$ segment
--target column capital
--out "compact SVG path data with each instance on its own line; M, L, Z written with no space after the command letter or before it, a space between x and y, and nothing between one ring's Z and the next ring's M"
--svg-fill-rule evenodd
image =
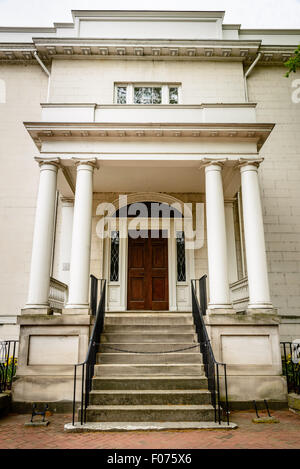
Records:
M238 167L239 167L241 172L247 170L246 167L249 166L250 166L252 171L257 171L258 168L261 163L263 162L264 158L250 159L252 158L239 158L239 162Z
M60 158L48 158L38 157L34 157L35 160L39 165L41 169L43 165L52 165L59 169L60 165L61 167Z
M95 158L82 158L72 157L72 160L77 168L82 165L87 165L91 167L92 169L97 168L97 170L99 166L98 164L98 160Z
M226 158L203 158L199 169L201 169L204 167L206 171L213 170L219 170L221 171L225 163L228 159Z
M73 198L71 197L65 197L64 196L60 197L60 199L62 204L67 206L68 205L74 205L74 196Z

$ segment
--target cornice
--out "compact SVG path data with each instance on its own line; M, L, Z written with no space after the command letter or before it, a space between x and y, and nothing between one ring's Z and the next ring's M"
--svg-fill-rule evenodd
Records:
M149 104L145 105L139 104L108 104L86 103L41 103L41 108L81 108L79 107L88 108L86 107L97 109L120 109L124 108L131 109L140 109L144 108L147 109L151 108L156 109L193 109L216 108L256 108L257 103L212 103L190 104Z
M108 138L113 138L117 140L130 138L141 139L147 138L156 139L181 139L179 138L224 140L249 141L255 143L259 151L274 127L274 124L262 124L258 123L246 124L227 124L214 124L206 123L192 124L184 123L180 124L160 123L153 124L147 123L71 123L24 122L25 127L29 133L36 145L40 150L43 142L49 141L62 140L68 141L77 140L100 140Z
M124 39L70 38L55 38L34 38L33 42L43 61L54 57L58 59L63 58L106 59L163 60L224 60L243 61L247 59L252 61L259 49L261 42L257 40L253 41L244 40L188 40L144 39Z
M82 38L35 38L33 43L0 43L0 62L6 61L15 62L34 59L33 52L38 51L40 58L46 62L56 59L99 59L130 60L154 60L163 61L168 60L183 61L242 61L250 64L255 58L258 52L262 53L260 64L266 64L283 63L294 53L295 45L261 45L261 41L243 40L150 40L135 40L131 39L117 40Z
M260 47L260 51L262 55L258 65L265 64L263 65L270 64L281 64L287 61L294 53L296 46L294 45L287 45L283 46L283 45L278 46L274 45L264 45Z
M225 14L225 10L213 11L185 11L177 10L173 11L163 10L117 10L71 10L73 21L77 18L96 18L100 19L101 17L106 18L124 18L128 19L129 17L142 19L146 17L147 18L164 18L162 19L171 18L180 18L184 19L189 17L201 19L202 18L214 18L223 19Z
M299 34L300 36L300 29L242 29L244 28L240 29L240 34L250 34L276 35L292 35Z

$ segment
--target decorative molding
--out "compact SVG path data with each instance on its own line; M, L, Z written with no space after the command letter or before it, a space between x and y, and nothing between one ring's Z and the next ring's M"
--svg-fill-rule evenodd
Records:
M241 168L242 168L249 165L256 166L254 167L258 168L260 164L264 161L264 159L263 157L254 159L252 158L248 158L242 157L240 158L239 159L239 163L238 167Z
M103 58L108 59L119 59L121 55L124 59L157 60L224 60L245 61L246 59L252 61L257 54L261 43L260 41L226 40L219 39L213 40L176 40L172 39L168 40L163 39L158 41L154 39L141 40L123 39L84 39L76 37L72 38L48 37L42 37L40 38L34 38L32 43L17 44L9 43L0 43L0 60L20 60L25 58L22 55L22 50L30 49L30 51L37 51L46 62L52 60L53 56L57 58L64 58L66 57L99 59ZM246 49L249 54L244 54ZM292 49L285 52L292 52Z
M199 123L194 124L148 123L63 123L58 122L54 123L44 122L25 122L24 125L38 148L41 149L43 141L59 139L64 139L68 140L82 138L86 140L98 138L148 138L194 138L235 139L253 141L257 146L258 152L274 128L274 124L269 124L253 123L247 124L243 123L237 124L221 123L223 124ZM68 136L65 136L68 131Z
M35 161L38 163L40 167L44 165L45 164L56 166L58 169L60 166L60 158L56 158L50 157L52 158L38 157L34 157Z
M77 168L79 167L77 166L83 165L83 164L91 166L93 168L99 168L99 163L97 159L98 158L88 158L72 157L71 159L74 163Z
M60 200L62 204L73 205L75 200L74 197L68 197L62 196L61 195Z
M228 158L216 158L204 157L200 163L199 169L207 168L214 165L220 166L222 169L224 165L228 160Z

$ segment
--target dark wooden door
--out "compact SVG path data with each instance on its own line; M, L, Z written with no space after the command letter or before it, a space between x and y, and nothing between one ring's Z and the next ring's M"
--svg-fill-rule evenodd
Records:
M127 310L168 310L169 305L168 298L168 238L162 236L167 232L158 231L154 232L148 231L139 231L140 236L136 237L138 233L129 232L128 239L128 287Z

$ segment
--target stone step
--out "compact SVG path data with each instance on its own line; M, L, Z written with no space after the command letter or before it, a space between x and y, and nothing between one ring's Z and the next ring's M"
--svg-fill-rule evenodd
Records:
M160 343L158 342L167 343L188 343L192 344L197 342L196 334L184 334L180 333L174 334L169 334L168 334L167 330L165 334L153 333L141 333L137 334L131 333L105 333L101 334L101 343L134 343L138 340L139 343Z
M205 390L151 390L153 391L145 390L135 390L125 391L121 390L107 391L95 390L90 393L90 404L93 405L167 405L194 405L211 404L211 395L209 391Z
M97 364L159 364L157 363L164 364L202 364L202 354L198 353L176 353L158 354L118 353L114 353L114 349L111 353L97 353Z
M192 314L192 311L183 311L185 310L179 311L159 310L127 310L125 311L108 311L104 314L108 316L116 314L119 315L146 315L144 314L151 315L160 315L158 316L165 315L183 315Z
M208 389L208 382L206 376L173 376L170 375L166 376L136 376L132 377L116 376L112 377L102 376L94 376L92 380L92 389L95 390L187 390L191 390Z
M185 324L177 325L152 325L147 324L141 325L131 324L113 325L105 324L104 326L103 333L119 333L138 334L142 333L147 334L151 333L162 334L195 334L195 327L192 325L183 325Z
M162 375L167 375L169 374L174 376L179 375L193 375L200 376L204 374L204 366L201 364L134 364L96 364L94 367L94 376L134 376L136 375L141 376L145 375L149 376Z
M193 320L192 313L186 313L182 314L176 313L161 313L157 314L141 313L106 313L105 318L105 324L110 325L120 325L124 324L133 325L187 325L193 325Z
M87 422L93 422L126 421L137 422L143 421L145 422L149 421L153 422L158 421L214 421L214 410L212 405L206 404L204 405L145 405L103 406L88 406L87 411Z
M112 342L108 343L101 343L99 347L99 353L126 353L126 351L143 352L168 352L177 350L178 352L191 353L200 353L200 346L195 343L147 343L147 345L144 343L115 343ZM196 347L193 346L197 345ZM195 348L189 348L193 347Z
M170 422L129 422L88 422L82 425L78 422L73 425L70 423L65 424L64 431L76 433L112 431L162 431L166 430L170 431L177 430L217 430L232 430L238 428L237 424L230 422L228 425L226 421L220 423L213 421L190 421L182 422L178 421Z

